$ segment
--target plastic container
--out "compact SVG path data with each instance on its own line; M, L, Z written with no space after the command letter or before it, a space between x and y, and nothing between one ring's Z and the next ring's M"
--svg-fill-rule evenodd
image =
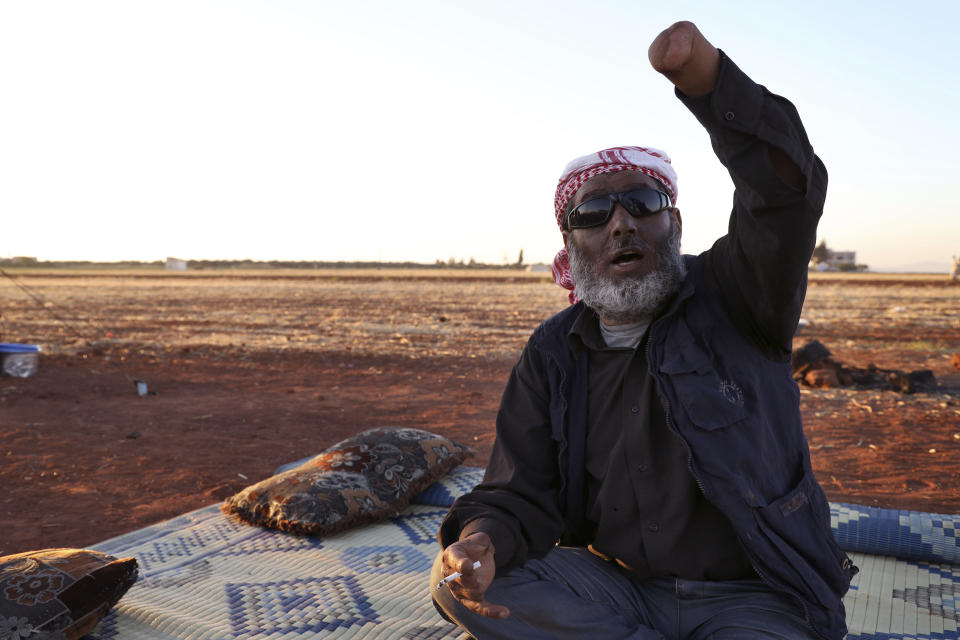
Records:
M40 347L36 345L9 343L0 343L0 374L15 377L31 377L38 371Z

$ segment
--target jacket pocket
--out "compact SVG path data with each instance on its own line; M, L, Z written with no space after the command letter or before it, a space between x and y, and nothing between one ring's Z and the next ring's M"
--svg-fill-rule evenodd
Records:
M685 323L677 322L671 329L659 371L666 375L680 404L692 423L702 429L713 431L744 419L747 415L744 391L736 381L724 378L714 367L710 354L696 342Z
M684 410L692 423L703 430L716 430L747 418L747 412L744 407L744 398L743 391L735 382L722 379L714 370L709 370L704 373L689 373L675 375L671 377L676 393Z
M824 495L811 472L807 471L798 485L788 493L766 506L754 510L757 525L764 544L756 549L764 560L762 570L782 586L806 595L808 600L813 600L828 608L835 608L848 587L850 580L858 570L834 540L829 523L829 508Z

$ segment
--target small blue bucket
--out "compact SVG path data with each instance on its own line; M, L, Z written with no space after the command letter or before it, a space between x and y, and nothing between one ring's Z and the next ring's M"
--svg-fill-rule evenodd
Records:
M11 343L0 343L0 374L15 377L29 377L35 374L38 369L40 348L36 345Z

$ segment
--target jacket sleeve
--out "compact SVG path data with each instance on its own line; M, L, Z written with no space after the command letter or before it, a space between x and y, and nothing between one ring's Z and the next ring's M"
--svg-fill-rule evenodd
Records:
M562 532L563 523L559 507L559 476L556 445L551 436L549 405L549 387L543 359L531 338L512 372L502 398L496 421L496 441L482 483L457 500L445 518L438 533L438 540L444 548L461 538L478 531L487 533L494 544L497 568L520 565L530 557L543 557L554 545Z
M727 169L735 186L734 200L727 233L705 254L707 269L728 313L741 332L772 358L782 360L788 358L806 290L808 264L815 245L817 225L823 209L827 183L826 169L811 147L797 111L790 102L753 82L722 51L717 83L712 93L700 98L691 98L677 91L677 95L706 129L717 157ZM771 148L780 149L802 172L803 185L796 189L780 179L771 162Z

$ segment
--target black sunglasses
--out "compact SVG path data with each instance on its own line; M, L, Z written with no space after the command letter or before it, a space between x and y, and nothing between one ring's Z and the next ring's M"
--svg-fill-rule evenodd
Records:
M566 217L566 229L589 228L606 224L612 215L616 204L620 204L631 216L638 218L652 215L660 212L670 207L670 200L668 195L660 191L649 188L640 188L632 190L612 193L590 199L578 205Z

